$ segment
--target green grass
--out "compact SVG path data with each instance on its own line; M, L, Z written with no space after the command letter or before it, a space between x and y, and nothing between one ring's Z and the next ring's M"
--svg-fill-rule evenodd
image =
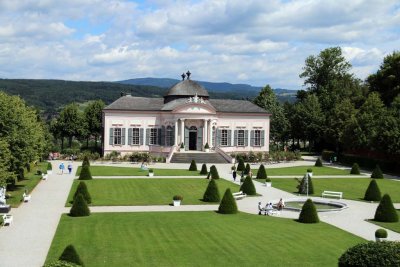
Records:
M334 227L324 223L314 224L301 224L293 220L240 213L235 215L221 215L214 212L144 212L142 213L95 213L88 217L73 218L66 215L62 216L46 260L48 262L57 259L68 244L73 244L84 263L86 267L101 266L218 266L337 266L337 260L344 251L350 247L365 240Z
M324 167L304 166L289 167L279 168L268 168L268 166L264 166L266 167L266 171L268 176L283 176L288 175L290 176L297 175L302 177L307 171L307 169L311 168L313 172L313 175L350 175L350 170L343 170L335 168L322 166ZM258 169L253 171L254 175L253 174L254 178L257 174Z
M366 190L371 180L371 179L366 178L314 178L312 180L314 187L314 196L321 196L321 193L326 190L329 191L334 191L343 192L343 198L348 199L358 200L362 200L364 196ZM378 185L382 194L388 193L391 197L393 202L400 203L400 182L392 180L386 179L376 179ZM298 183L294 178L272 178L272 186L279 189L292 193L297 193L296 187Z
M141 170L140 168L128 167L124 167L102 166L91 166L90 169L92 176L148 176L148 170ZM200 171L191 171L183 169L154 169L154 176L199 176ZM81 165L77 171L77 175L79 175L81 170Z
M135 205L167 205L171 203L173 195L183 195L182 205L197 204L208 204L201 200L208 184L209 180L196 178L140 178L132 179L96 179L84 181L92 198L92 205L97 206ZM239 186L223 179L216 180L217 182L221 196L229 186L233 192L239 191ZM77 187L79 181L75 180L71 188L67 203L69 206Z
M370 222L393 231L396 232L400 233L400 221L398 222L393 223L385 222L379 222L372 220L367 220ZM400 210L397 210L399 217L400 219Z
M37 175L37 170L41 170L42 172L46 172L47 168L47 162L40 162L37 167L32 168L31 172L29 173L25 171L25 179L17 182L15 186L7 190L7 194L11 195L11 197L6 200L7 204L10 204L12 208L18 207L21 203L24 190L31 192L41 180L42 176L41 175Z

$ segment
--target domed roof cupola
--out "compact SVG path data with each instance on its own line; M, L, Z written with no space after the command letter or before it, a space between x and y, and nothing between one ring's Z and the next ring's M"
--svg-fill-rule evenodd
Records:
M182 81L178 83L171 87L167 94L164 97L164 103L167 103L173 100L181 98L186 98L195 96L197 94L198 97L202 97L204 100L209 99L209 95L206 89L198 83L192 80L190 80L190 74L189 70L186 74L182 74ZM187 77L186 81L185 77Z

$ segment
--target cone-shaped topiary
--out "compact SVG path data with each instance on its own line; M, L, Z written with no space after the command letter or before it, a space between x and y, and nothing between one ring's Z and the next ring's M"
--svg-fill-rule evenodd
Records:
M322 161L320 157L318 157L315 163L315 167L322 167L323 165Z
M79 180L90 180L92 179L92 175L91 174L89 165L84 165L81 167L81 171L79 176Z
M358 163L354 163L350 172L350 174L357 175L361 174L360 173L360 169Z
M55 260L57 261L54 261L47 263L44 265L42 266L45 267L79 267L82 265L75 264L70 262L59 260Z
M90 214L90 210L82 194L78 194L75 198L72 206L70 212L70 216L74 217L78 217L89 216Z
M197 171L197 166L195 160L192 160L189 168L189 171Z
M376 180L374 179L372 179L365 193L364 200L371 201L380 201L382 197L381 198L381 193L377 184Z
M244 171L245 169L244 161L243 158L240 157L239 160L237 169L238 173L240 171Z
M380 165L376 165L376 166L371 175L371 178L381 179L385 178L383 176L383 174L379 166Z
M308 189L308 194L314 194L314 190L312 180L310 175L306 174L306 176L305 174L297 187L298 189L298 193L301 194L307 194L307 187ZM308 181L307 180L308 177ZM307 184L308 183L308 186Z
M250 173L251 169L250 165L251 164L247 163L244 171L244 174L247 175Z
M84 265L78 254L75 249L73 245L68 245L64 250L60 257L59 256L59 260L65 261L83 266L85 266Z
M220 196L217 184L214 179L211 179L203 196L203 201L208 202L220 202Z
M319 221L319 219L316 208L314 204L311 199L307 199L307 200L304 204L300 213L298 221L302 223L318 223Z
M82 166L86 166L84 165L90 166L90 164L89 159L87 155L85 155L82 163Z
M235 199L234 199L231 191L229 187L225 192L225 193L219 206L218 211L219 213L224 214L236 214L238 211L237 205Z
M74 195L74 199L76 198L78 194L81 194L85 200L87 204L91 204L91 198L90 193L89 193L85 182L81 181L78 185L77 189Z
M213 165L210 167L210 172L212 180L213 179L218 179L220 178L216 167L217 166Z
M398 222L399 218L395 208L394 207L391 199L389 195L385 194L382 198L379 205L378 204L374 218L375 221L384 222Z
M202 168L201 169L200 174L204 175L208 174L208 172L206 164L204 164L206 163L202 164Z
M242 192L248 195L257 195L256 190L252 180L250 176L247 176L244 181L240 188L240 191L244 191Z
M259 169L258 170L256 179L265 179L267 178L267 174L265 168L263 164L261 164Z

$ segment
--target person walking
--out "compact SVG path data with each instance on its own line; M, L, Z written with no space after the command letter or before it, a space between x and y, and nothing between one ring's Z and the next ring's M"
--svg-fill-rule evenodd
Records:
M236 180L237 174L236 170L233 170L232 174L233 178L234 183Z
M72 170L72 163L70 163L69 162L68 167L69 174L71 174Z
M62 175L65 168L64 163L62 162L59 167L61 173Z

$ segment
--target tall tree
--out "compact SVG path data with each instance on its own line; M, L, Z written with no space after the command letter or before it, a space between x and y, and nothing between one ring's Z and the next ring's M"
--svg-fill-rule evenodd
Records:
M102 131L102 111L105 105L103 101L101 100L96 100L94 101L90 101L88 105L86 107L84 111L84 115L87 127L89 134L95 137L95 145L97 148L97 141Z
M58 127L61 131L61 136L64 136L68 138L68 143L69 147L71 147L73 138L76 137L80 136L83 122L83 117L81 113L79 112L78 105L75 103L71 103L63 108L57 121L58 125Z

